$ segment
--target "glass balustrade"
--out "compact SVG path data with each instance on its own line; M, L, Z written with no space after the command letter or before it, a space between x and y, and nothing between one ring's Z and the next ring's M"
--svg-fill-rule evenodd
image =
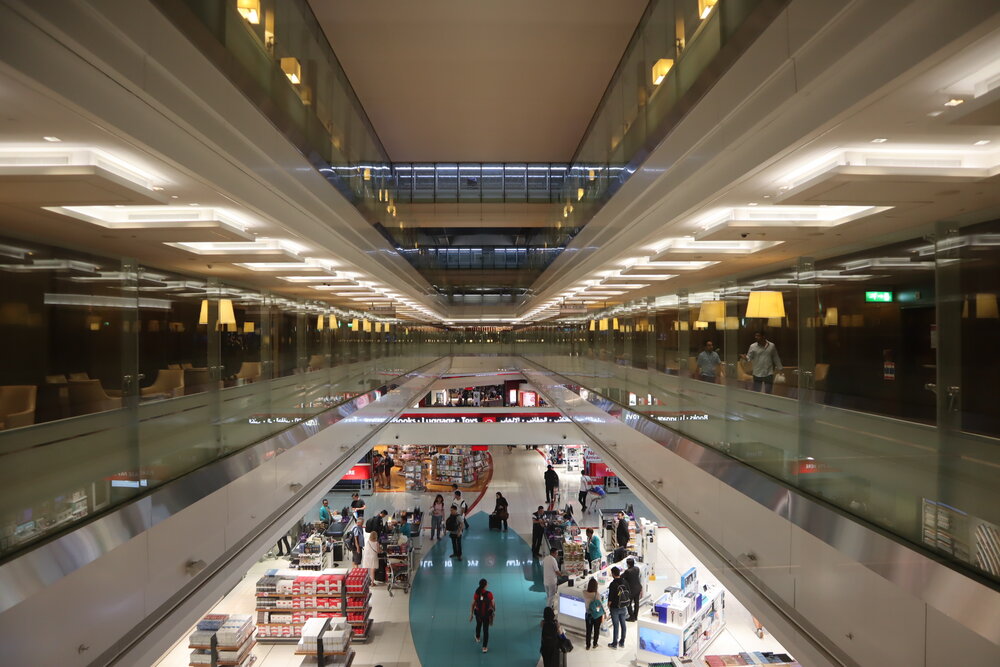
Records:
M1000 370L995 342L1000 338L1000 272L1000 220L962 227L943 223L923 237L822 260L803 258L783 271L737 280L721 280L691 289L640 299L584 317L533 326L514 332L518 353L564 376L588 390L745 463L902 538L998 581L1000 568L994 556L1000 543L1000 492L996 483L1000 462L1000 416L995 409L993 384ZM755 336L761 331L781 362L771 369Z
M317 301L291 298L210 278L195 278L140 266L131 260L90 255L15 239L0 239L0 347L4 352L0 382L0 558L198 468L376 388L448 352L449 346L424 344L442 337L437 330L332 307Z

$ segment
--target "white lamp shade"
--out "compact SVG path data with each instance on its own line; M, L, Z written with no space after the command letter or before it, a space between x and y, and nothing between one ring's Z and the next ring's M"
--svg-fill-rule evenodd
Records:
M750 292L745 317L750 318L762 318L766 319L775 318L781 318L785 317L785 312L782 293L773 291L760 291L756 292Z
M322 315L318 315L317 318L317 330L323 330L325 327L325 317Z

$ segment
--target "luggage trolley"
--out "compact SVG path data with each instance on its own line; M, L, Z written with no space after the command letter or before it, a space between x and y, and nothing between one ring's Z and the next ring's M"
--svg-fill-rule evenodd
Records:
M393 588L402 588L404 593L408 593L412 584L412 580L415 570L414 548L410 541L386 545L385 552L387 561L386 570L387 589L391 598Z

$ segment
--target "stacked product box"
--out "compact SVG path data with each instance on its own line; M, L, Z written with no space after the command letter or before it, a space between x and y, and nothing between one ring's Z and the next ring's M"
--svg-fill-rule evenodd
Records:
M281 642L300 638L306 624L329 620L332 624L341 623L351 628L356 639L366 639L370 628L370 599L367 570L356 568L352 569L333 569L307 574L297 570L270 570L257 581L256 606L259 640L265 642ZM363 620L347 621L348 611L362 613Z
M586 562L583 543L568 537L564 540L563 549L563 564L562 568L570 578L578 578L583 577L586 571Z
M189 660L189 665L212 667L230 666L237 667L249 667L257 658L250 652L255 644L254 636L255 628L251 616L246 614L209 614L197 624L195 632L189 636L189 647L192 651Z

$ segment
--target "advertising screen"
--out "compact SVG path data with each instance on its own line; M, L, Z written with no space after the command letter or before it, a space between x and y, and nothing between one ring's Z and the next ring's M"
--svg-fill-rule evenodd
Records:
M660 631L652 628L644 627L639 627L639 649L665 656L678 656L680 647L680 639L679 635Z
M585 619L586 605L582 598L565 594L560 594L559 601L559 613L576 618L581 619Z

